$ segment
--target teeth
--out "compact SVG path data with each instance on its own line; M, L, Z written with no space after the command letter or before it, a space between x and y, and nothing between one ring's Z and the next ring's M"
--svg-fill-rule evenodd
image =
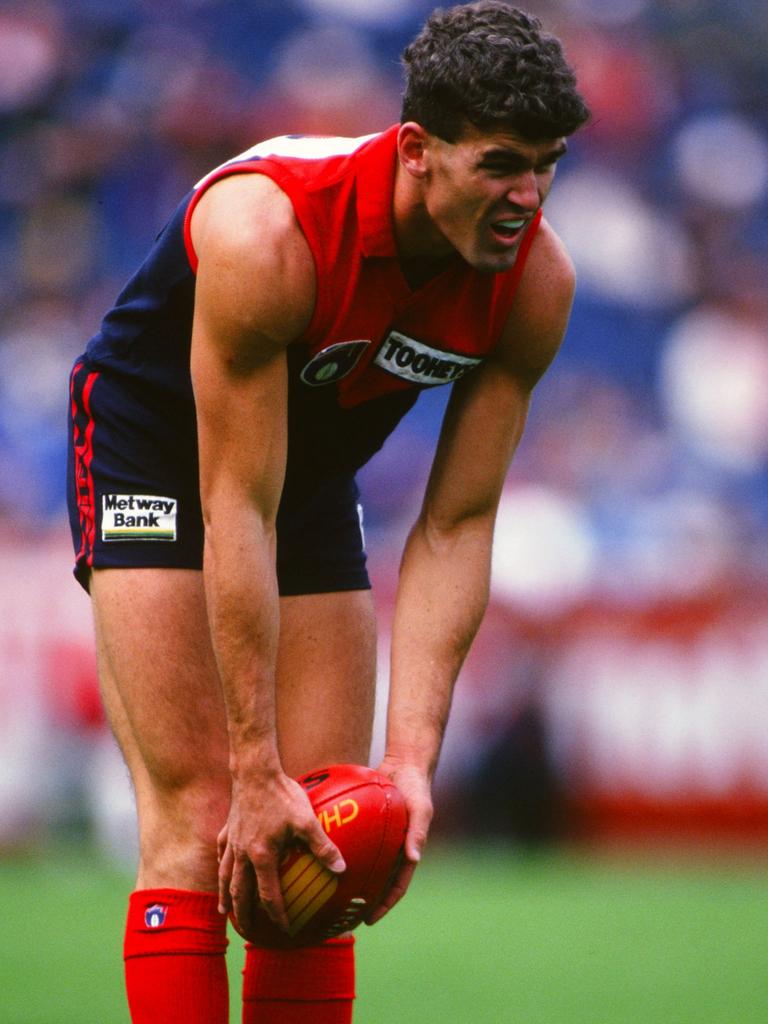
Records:
M519 229L525 223L525 219L519 219L517 220L503 220L498 222L500 226L508 229L515 230Z

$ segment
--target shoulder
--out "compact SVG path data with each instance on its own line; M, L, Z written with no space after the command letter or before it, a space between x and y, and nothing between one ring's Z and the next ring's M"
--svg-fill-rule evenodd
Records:
M509 368L535 383L552 361L562 341L570 314L575 288L576 275L572 261L562 241L546 220L542 220L527 261L497 353Z
M546 315L547 311L555 316L565 304L569 310L575 287L575 269L564 244L549 223L543 218L531 249L517 294L515 311L517 315Z
M273 180L260 173L231 174L213 184L201 198L192 215L190 228L192 241L198 260L198 288L203 281L207 289L226 294L234 315L243 320L253 317L255 321L280 321L286 342L301 334L311 318L315 292L315 273L312 255L289 198Z

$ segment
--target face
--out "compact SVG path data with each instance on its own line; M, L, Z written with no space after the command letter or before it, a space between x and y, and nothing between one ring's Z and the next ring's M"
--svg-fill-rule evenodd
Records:
M451 144L426 132L424 137L421 197L428 216L428 230L435 246L448 244L478 271L492 273L505 271L514 264L518 248L532 219L546 198L553 181L557 160L567 151L563 138L532 142L510 131L483 132L470 125L458 141Z

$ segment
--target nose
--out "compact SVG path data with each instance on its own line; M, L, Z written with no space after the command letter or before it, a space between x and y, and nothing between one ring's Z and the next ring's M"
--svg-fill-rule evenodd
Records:
M533 169L516 175L513 183L507 194L508 201L524 212L535 212L541 201L537 176Z

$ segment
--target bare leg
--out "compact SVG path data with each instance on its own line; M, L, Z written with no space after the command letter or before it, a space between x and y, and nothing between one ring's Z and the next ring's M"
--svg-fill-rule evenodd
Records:
M281 628L277 686L278 729L282 762L288 774L295 775L335 763L368 763L374 703L375 665L375 625L370 593L362 591L284 598L281 602ZM309 1024L347 1024L351 1021L354 991L354 965L353 938L344 937L322 945L284 953L248 947L243 989L243 1024L262 1024L266 1021L305 1021Z
M221 690L210 643L201 573L187 570L109 569L93 573L91 588L104 704L133 779L139 820L140 860L136 891L130 898L124 948L127 998L134 1024L224 1024L229 1019L226 959L226 919L217 912L216 836L226 818L230 795L227 734Z
M278 730L282 762L287 773L292 776L333 763L367 763L370 749L374 701L376 642L373 606L369 591L347 592L290 597L281 599L281 629L277 679Z
M229 797L228 746L223 701L209 636L201 573L184 570L109 570L93 573L92 591L103 697L108 716L132 776L136 794L140 833L139 888L166 886L211 891L216 889L216 835L226 820ZM334 762L366 763L370 746L375 684L375 623L369 592L355 591L281 599L281 631L277 678L278 735L285 770L292 775Z
M143 889L165 886L202 891L217 891L216 836L226 818L229 800L228 746L223 702L209 637L201 573L187 570L111 569L94 572L91 586L103 698L109 719L130 771L136 793L140 841L140 862L137 887Z

